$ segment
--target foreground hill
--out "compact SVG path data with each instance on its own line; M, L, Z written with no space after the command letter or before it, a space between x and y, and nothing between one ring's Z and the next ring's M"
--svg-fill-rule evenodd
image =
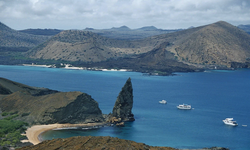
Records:
M94 150L92 149L99 150L119 150L117 149L124 150L177 150L177 149L169 147L150 146L143 143L138 143L133 141L121 139L114 137L105 136L107 137L97 136L98 137L87 136L81 136L83 137L77 136L79 137L74 137L63 139L55 139L47 141L45 141L37 145L32 146L28 146L18 149L19 150L45 150L43 149L50 150L56 150L63 149L68 150L72 149L77 150L83 150L81 149L88 150ZM229 150L225 148L221 148L215 147L213 148L209 148L199 149L202 150Z

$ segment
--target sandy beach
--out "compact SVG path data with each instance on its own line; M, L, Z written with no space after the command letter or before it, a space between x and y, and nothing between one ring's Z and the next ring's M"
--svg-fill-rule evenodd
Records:
M59 128L77 127L84 127L101 126L105 124L103 123L89 123L87 124L57 124L41 125L35 125L31 127L26 130L26 135L28 139L29 140L22 141L25 142L29 142L35 145L40 143L41 142L38 137L39 137L40 134L46 131Z

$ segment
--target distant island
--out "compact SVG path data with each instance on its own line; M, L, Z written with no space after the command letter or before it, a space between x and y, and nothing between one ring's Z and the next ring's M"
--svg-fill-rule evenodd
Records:
M208 25L179 30L179 29L171 31L158 29L152 26L148 27L144 27L137 29L131 29L125 26L117 28L99 30L88 28L81 30L38 30L30 30L16 31L1 23L0 24L0 31L5 34L1 34L0 50L1 48L0 64L7 65L33 64L40 65L53 65L59 68L61 63L66 64L70 64L75 67L84 68L101 69L105 69L109 70L114 69L119 70L123 69L128 70L145 73L149 75L172 75L176 72L190 72L203 71L206 69L226 69L249 68L250 60L249 44L250 36L246 31L249 29L243 25L236 27L224 21L220 21Z

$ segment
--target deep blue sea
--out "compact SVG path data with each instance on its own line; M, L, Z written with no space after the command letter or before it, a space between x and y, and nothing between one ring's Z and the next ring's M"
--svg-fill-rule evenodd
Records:
M176 148L200 148L217 146L230 148L232 150L250 150L250 69L243 69L235 71L228 71L216 70L197 73L179 73L175 76L145 76L141 73L131 72L110 72L77 70L70 70L54 68L45 68L22 66L10 66L0 65L0 76L15 81L32 86L43 87L63 91L80 91L91 95L98 103L103 113L107 114L111 112L117 97L127 79L131 76L134 92L134 106L132 111L135 116L135 121L131 123L126 123L126 127L107 127L91 130L74 130L50 131L43 134L42 139L63 138L73 136L85 136L89 135L98 136L111 136L143 143L154 146L168 146ZM228 126L223 124L222 120L229 117L233 117L240 126L234 127ZM184 103L191 104L194 109L190 110L178 110L176 106ZM164 99L167 100L167 104L160 104L159 101ZM241 125L249 125L246 127Z

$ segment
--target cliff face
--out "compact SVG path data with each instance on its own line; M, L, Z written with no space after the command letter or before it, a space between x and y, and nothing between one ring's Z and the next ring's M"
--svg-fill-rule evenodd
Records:
M133 113L132 115L133 99L133 91L131 79L130 77L126 82L124 86L118 96L113 109L112 116L117 118L121 118L121 121L135 121Z
M65 107L62 107L53 112L52 115L55 120L58 120L59 123L76 123L95 122L100 122L104 121L103 117L102 116L102 112L99 108L98 104L95 100L90 97L92 96L83 93L76 97L75 101L70 103Z

